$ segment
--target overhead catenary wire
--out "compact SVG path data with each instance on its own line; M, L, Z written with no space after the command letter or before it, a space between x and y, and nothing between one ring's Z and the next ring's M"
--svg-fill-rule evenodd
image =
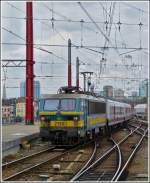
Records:
M2 27L2 29L13 35L22 40L25 41L25 39L20 36L19 35L15 33L10 30L6 29L8 28Z
M51 12L53 13L51 14L55 14L63 18L68 21L70 21L72 20L58 12L54 11L51 7L50 9L46 4L42 2L42 5L46 8ZM55 20L54 18L53 20Z
M32 45L38 46L53 47L68 47L68 45L54 44L56 45L50 44L43 44L35 43ZM129 50L132 49L132 50L135 49L148 50L148 48L146 47L138 48L140 47L122 47L118 46L117 49ZM15 45L26 46L26 44L24 43L8 42L3 42L0 44L7 45L11 45L9 46L13 45L11 46ZM103 49L105 47L103 46L97 46L89 45L85 45L81 48L99 48ZM80 45L76 45L72 44L71 47L77 48L77 49L82 47ZM109 46L105 49L114 49L114 46ZM96 51L95 49L94 51Z
M7 2L7 4L11 6L13 8L24 14L26 14L24 13L26 12L21 9L12 4L13 3Z
M56 19L56 18L52 20L53 19L47 18L33 18L33 21L48 21L59 22L74 23L79 23L80 25L81 21L82 20L72 20ZM26 20L26 17L22 17L6 16L2 16L3 19L11 19L22 20ZM132 23L122 22L121 21L122 25L131 26L138 26L138 23ZM95 23L100 24L104 24L107 22L101 21L95 21ZM84 24L93 24L93 22L89 21L85 21L84 19ZM111 24L115 25L118 25L118 22L114 22ZM148 24L143 24L143 26L148 26ZM90 27L86 27L89 29L90 29Z
M120 36L122 40L122 42L125 46L126 44L123 38L121 31L119 31ZM101 2L99 2L99 3L105 12L107 15L108 13L107 11ZM111 24L114 24L116 30L115 33L117 30L118 21L115 25L112 21ZM117 45L116 41L116 34L115 37L115 45ZM119 14L119 23L120 21L120 12ZM110 23L108 22L107 22L108 24ZM122 26L122 21L121 24ZM117 47L119 46L115 46Z
M144 10L140 8L135 7L137 6L131 5L131 4L126 2L122 2L123 4L138 11L140 11L144 13L148 14L148 11Z
M82 43L83 39L82 41L83 38L83 35L81 35L81 43L80 47L77 48L83 48L88 50L91 51L102 54L102 52L98 51L88 48L83 47ZM44 5L48 10L52 12L52 16L53 14L54 12L57 14L58 14L68 20L69 19L65 16L57 12L56 13L54 10L45 5ZM62 33L59 33L56 29L55 27L54 29L54 24L51 25L53 25L52 28L52 29L56 31L63 40L65 40L65 38L60 34ZM81 20L80 23L83 23L85 21ZM70 43L75 46L77 45L74 43ZM54 19L53 15L52 17L51 20L55 20ZM69 21L71 21L70 18ZM83 26L83 25L84 24L80 25ZM83 27L82 28L83 30Z
M66 18L65 20L58 19L58 23L59 21L60 20L60 22L66 22L70 23L75 21L73 19L72 21L72 17L70 21L70 19L67 18L69 17L65 17ZM114 45L116 46L109 46L108 49L114 48L113 49L115 48L113 47L119 47L116 49L123 49L127 50L134 49L130 47L124 48L122 48L118 46ZM101 49L105 48L103 46L101 47L94 47L91 45L92 46L88 45L87 46L85 45L84 44L84 48L89 48L86 50L88 51L88 49L91 48L97 48L95 49L100 48L100 49L103 48ZM77 48L78 51L83 50L82 48L81 50L81 46L83 45L76 45L78 44L74 45L73 44L71 45L73 48ZM55 31L58 35L60 37L63 39L63 35L61 35L61 31L60 33L59 28L58 30L56 29ZM50 19L44 19L42 19L46 21L47 20L50 22L52 22L53 20L53 22L57 21L54 17ZM69 45L52 45L48 44L50 45L47 44L46 46L55 46L62 47L66 47ZM99 53L97 52L94 51L97 51L98 50L96 50L92 49L94 50L89 50L89 51L92 51L94 55L94 53L95 52L95 53ZM34 46L44 46L44 43L43 45L41 44L37 45L39 44L34 44ZM132 52L136 51L140 48L135 48L135 50L131 50L131 53ZM91 22L85 21L85 25L87 23L91 23L93 24L92 20ZM48 50L46 50L46 52L51 54L52 53ZM112 23L112 25L117 25L117 23ZM42 50L40 51L44 51L46 49L42 48L41 48ZM130 51L125 53L120 54L122 55L125 54L130 52ZM99 22L95 21L98 25L100 22L99 20ZM142 48L141 50L148 49L146 48ZM21 44L19 45L27 45L25 44L19 43ZM7 45L7 42L6 44L4 43L1 44L5 45L3 44ZM80 22L82 20L78 20L79 23ZM104 23L103 20L101 23L105 24ZM26 18L22 18L25 20L26 20ZM91 65L89 64L84 64L87 65ZM137 25L139 24L135 24L133 25ZM8 45L12 45L10 44L8 43ZM45 62L45 64L49 64L47 63ZM64 17L61 16L63 19ZM41 21L40 17L39 20ZM62 64L64 63L59 63ZM11 16L10 18L12 18ZM143 26L145 26L144 24ZM79 47L80 49L78 49ZM65 62L64 64L66 64Z
M50 44L42 44L34 43L33 45L37 46L41 46L50 47L48 46L52 47L50 46L55 47L68 47L68 45L54 44L56 45ZM148 50L148 48L146 47L141 48L137 47L119 47L118 45L117 49L129 50L133 49L131 50L135 49ZM1 42L1 44L6 45L11 45L9 46L13 45L11 46L15 45L26 46L26 44L24 43L19 43L11 42L13 43L7 42ZM100 48L102 49L105 47L103 46L97 46L89 45L85 45L81 48ZM76 45L72 44L71 47L77 48L77 49L82 47L79 46L81 45ZM114 49L114 46L109 46L105 49ZM94 51L96 51L95 49Z
M88 12L84 7L81 2L77 2L81 8L86 14L96 27L105 38L107 41L110 41L108 37L105 35L101 29L94 20Z
M120 3L119 3L119 22L118 22L118 25L119 27L118 27L121 38L123 40L123 43L125 45L126 48L126 44L125 41L123 40L122 35L120 30L120 27L123 24L120 22L120 17L122 16L120 15ZM140 44L140 47L138 49L135 49L131 51L127 51L128 52L120 53L119 56L125 55L123 55L128 53L135 52L135 51L138 51L141 50L142 47L141 47L141 44ZM103 6L101 2L98 3L102 6L103 9L105 10L106 14L108 14L107 11ZM115 24L115 27L117 31L117 29ZM115 38L116 38L116 34L115 34ZM115 43L117 45L116 42ZM115 40L116 41L116 39ZM109 15L110 16L110 15ZM117 46L116 47L117 47Z
M118 21L115 25L113 21L112 24L114 24L116 31L117 29L117 27L115 26L119 26L123 24L124 23L120 22L120 16L121 18L120 11L120 2L119 5L119 23ZM99 2L99 3L105 12L107 15L108 13L107 11L101 2ZM121 39L122 39L123 44L125 44L125 42L122 35L121 31L119 31ZM116 42L116 37L115 40L115 45L117 45ZM108 24L110 23L108 22L107 22ZM119 28L120 27L118 27L118 28Z
M67 61L67 60L62 57L59 56L52 52L41 47L38 47L34 44L33 44L35 49L37 49L44 52L51 54L58 58L62 60ZM26 40L17 34L13 32L12 31L7 29L7 28L2 27L2 29L6 31L20 39L24 41ZM26 44L27 43L23 44L26 45Z
M111 41L105 33L104 35L104 33L99 26L94 20L88 12L84 7L81 2L78 2L78 3L81 8L86 14L93 23L97 28L100 32L111 45L113 48L114 49L115 49L118 55L120 54L117 48L114 47Z

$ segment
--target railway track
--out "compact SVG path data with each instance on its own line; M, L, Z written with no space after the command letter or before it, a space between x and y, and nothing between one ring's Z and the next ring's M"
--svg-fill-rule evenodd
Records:
M3 156L2 163L3 164L5 164L12 161L22 158L26 156L28 156L37 152L39 152L43 150L48 149L48 148L53 147L50 143L49 145L49 142L45 142L41 141L41 138L37 137L39 138L28 141L24 140L26 141L21 141L19 150L14 154L9 154L5 156ZM23 147L23 143L26 142L31 146L29 148L25 147Z
M84 169L81 173L74 176L71 181L100 181L101 179L104 180L106 181L111 179L115 175L115 171L119 165L121 164L117 165L116 160L118 163L118 160L120 152L118 146L112 138L111 140L114 145L113 147L106 151L104 154L88 167L88 166L85 168ZM102 165L103 162L103 167L99 167L100 163ZM114 150L112 154L111 152L111 149L113 149ZM106 166L107 168L107 173L106 170ZM108 170L108 166L109 168L109 173ZM107 157L107 161L105 161L106 159ZM111 165L110 167L110 163L111 161ZM103 179L102 178L103 176Z
M125 173L126 168L142 142L143 138L145 138L147 133L147 129L145 127L145 123L143 126L141 125L138 126L130 124L131 129L129 134L118 142L113 137L110 139L113 144L113 148L107 149L103 155L97 157L97 144L95 141L95 146L90 154L87 153L86 158L82 158L78 153L74 153L80 147L76 147L72 149L59 151L55 151L55 146L30 155L24 157L2 165L2 173L4 181L10 180L33 181L41 180L40 175L44 176L46 180L68 180L75 181L73 180L84 181L110 181L121 180L124 175L125 177ZM123 147L127 147L129 143L127 141L128 138L132 138L134 133L138 133L136 134L141 136L140 137L137 142L137 145L133 144L129 144L132 146L132 153L128 148L128 152L124 154L127 150ZM59 171L54 171L51 165L55 163L62 164L62 167L70 167L68 165L69 163L74 164L75 168L73 172L69 171L64 168ZM49 179L49 177L55 177L54 174L59 175L54 179ZM67 158L69 153L73 154L71 158ZM77 174L71 179L75 172ZM79 155L81 160L77 156ZM64 178L61 177L64 176Z
M126 177L128 173L127 169L128 167L128 166L134 157L136 153L140 147L144 138L146 135L148 130L146 129L143 133L132 146L129 147L127 143L127 146L124 145L123 147L120 147L122 154L122 165L121 169L120 169L118 174L115 178L115 181L124 180ZM132 151L128 151L131 147ZM128 150L124 149L128 147L129 148Z
M80 153L77 154L77 150L84 146L82 145L79 146L81 147L75 147L71 149L67 150L63 150L62 152L57 149L59 151L56 151L55 147L46 150L27 157L22 158L18 160L12 161L14 162L7 163L2 166L3 172L3 179L4 181L8 181L8 180L12 181L25 180L23 181L29 180L27 181L36 180L41 180L41 177L39 176L43 176L44 173L47 172L46 174L56 174L59 172L54 172L52 168L52 164L56 163L59 161L60 165L62 163L67 165L67 163L70 164L70 162L74 160L68 159L69 154L71 154L76 153L79 158L79 156L81 157ZM75 158L76 161L72 162L80 165L82 164L80 163L85 164L86 161L87 163L87 159L80 161ZM92 157L95 155L91 156L91 154L87 156L90 157L89 162L88 160L89 164L92 160ZM96 153L94 152L96 148L96 143L93 149L92 154ZM58 173L61 174L61 172ZM80 168L79 166L78 169Z
M128 125L128 129L131 130L133 130L137 128L138 126L139 128L136 132L137 134L142 135L143 135L146 129L147 129L148 123L146 124L147 123L143 123L137 124L139 125L132 123L134 124L130 123L132 124L129 123ZM145 137L148 138L148 136L146 133ZM147 132L148 132L148 131L147 130Z
M125 147L128 139L133 137L134 133L140 128L138 126L137 128L130 132L130 134L129 134L118 142L116 142L116 140L112 138L111 139L111 140L114 144L114 146L108 150L100 157L93 163L89 166L85 168L84 169L83 171L74 176L71 180L72 181L112 181L121 180L124 175L126 169L131 160L135 154L139 146L141 145L142 141L146 134L147 130L144 133L136 142L134 141L136 145L132 151L128 151L128 153L123 154L123 147ZM111 161L111 165L110 163Z
M43 161L54 153L53 151L55 148L56 147L52 147L48 148L37 153L32 154L15 160L4 164L2 166L3 177L4 181L6 178L6 180L8 179L19 172L19 171L21 172L25 171L30 168L30 167L35 165L40 162L44 162Z

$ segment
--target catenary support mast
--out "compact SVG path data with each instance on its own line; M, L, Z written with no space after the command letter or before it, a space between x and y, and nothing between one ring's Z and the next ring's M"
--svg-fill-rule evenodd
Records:
M72 85L72 74L71 71L72 73L71 68L71 41L69 38L68 43L68 87L71 87Z
M33 98L34 89L33 85L34 79L34 75L33 64L34 66L33 57L33 21L32 2L26 2L26 114L25 118L26 120L26 124L34 124L34 115Z
M79 58L77 56L76 61L76 86L78 89L79 91Z

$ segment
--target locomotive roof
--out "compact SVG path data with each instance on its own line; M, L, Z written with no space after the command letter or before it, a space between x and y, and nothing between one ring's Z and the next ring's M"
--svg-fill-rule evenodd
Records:
M73 99L71 98L78 99L76 98L84 99L88 99L98 101L105 102L107 101L108 103L112 103L119 106L129 107L130 106L131 108L131 105L126 103L115 101L108 99L107 100L103 98L99 97L95 97L91 95L81 94L46 94L44 95L40 98L45 99L51 99L49 98L57 99L66 98L70 99L68 98Z
M75 98L75 99L79 98L84 99L88 99L100 101L105 102L105 99L101 98L98 98L91 95L81 94L46 94L45 96L44 94L42 98L44 99L53 98L60 98L58 99L65 98Z

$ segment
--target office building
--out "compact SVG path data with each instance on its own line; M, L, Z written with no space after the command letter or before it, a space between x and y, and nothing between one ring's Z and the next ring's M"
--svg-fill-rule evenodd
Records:
M34 81L34 100L38 100L40 96L40 82L38 81ZM25 82L21 82L20 85L20 97L25 97L26 95L26 83Z

